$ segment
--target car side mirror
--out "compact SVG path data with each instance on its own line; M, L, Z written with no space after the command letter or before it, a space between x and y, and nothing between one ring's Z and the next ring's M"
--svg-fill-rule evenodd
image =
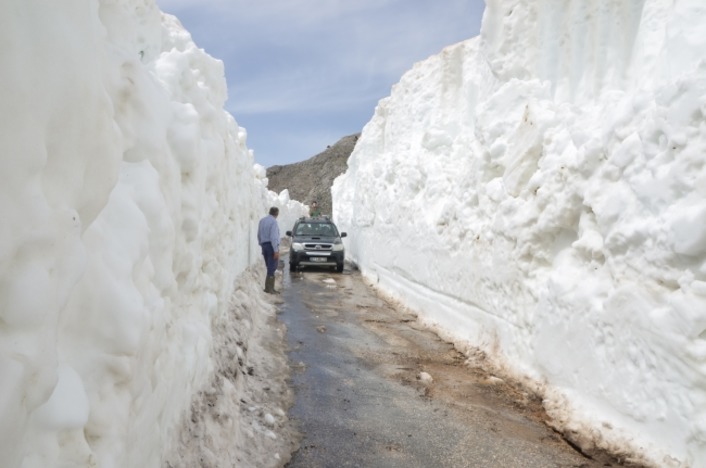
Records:
M347 236L347 233L345 232L341 232L340 235L341 239L342 238Z
M292 231L286 231L286 235L290 237L292 236Z

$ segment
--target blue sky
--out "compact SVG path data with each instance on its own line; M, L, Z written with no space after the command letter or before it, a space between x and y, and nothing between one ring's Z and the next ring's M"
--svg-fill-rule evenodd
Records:
M176 16L191 34L197 46L224 62L229 95L226 108L248 132L248 147L254 151L256 161L266 167L305 160L319 153L342 137L360 131L371 118L378 101L390 94L391 88L413 64L441 51L443 47L478 35L485 0L156 0L161 10Z

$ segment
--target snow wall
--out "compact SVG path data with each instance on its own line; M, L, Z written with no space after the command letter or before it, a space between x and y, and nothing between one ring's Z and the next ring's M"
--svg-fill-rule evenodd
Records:
M656 466L703 466L706 462L706 59L706 8L702 0L623 0L592 2L573 0L488 0L480 36L450 47L413 67L378 105L355 148L347 172L335 181L333 192L335 220L350 235L345 239L349 254L369 279L419 313L421 318L463 346L478 347L516 376L530 378L545 395L545 404L555 424L586 449L596 444Z
M193 398L213 373L211 320L224 320L235 279L261 258L255 238L257 222L270 205L280 205L282 229L305 211L302 205L267 191L263 168L253 166L253 156L246 146L246 133L223 108L227 93L222 63L198 49L174 17L163 16L152 0L59 1L9 0L0 5L0 40L4 45L0 60L0 217L0 459L4 467L90 466L113 467L157 467L173 447L179 425Z

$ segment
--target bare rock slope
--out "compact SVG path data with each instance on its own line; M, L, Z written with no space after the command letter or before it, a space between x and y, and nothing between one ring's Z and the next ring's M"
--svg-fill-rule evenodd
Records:
M268 185L269 189L277 193L285 189L289 190L290 198L309 204L316 199L323 214L332 214L331 187L335 178L342 174L346 170L348 159L354 148L360 133L356 133L342 138L336 143L317 155L305 161L287 165L277 165L267 168Z

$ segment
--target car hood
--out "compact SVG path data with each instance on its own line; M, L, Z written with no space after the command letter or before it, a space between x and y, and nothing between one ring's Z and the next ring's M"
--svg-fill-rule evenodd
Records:
M326 242L333 243L339 238L336 236L329 237L321 236L295 236L292 238L294 242L306 243L311 242Z

